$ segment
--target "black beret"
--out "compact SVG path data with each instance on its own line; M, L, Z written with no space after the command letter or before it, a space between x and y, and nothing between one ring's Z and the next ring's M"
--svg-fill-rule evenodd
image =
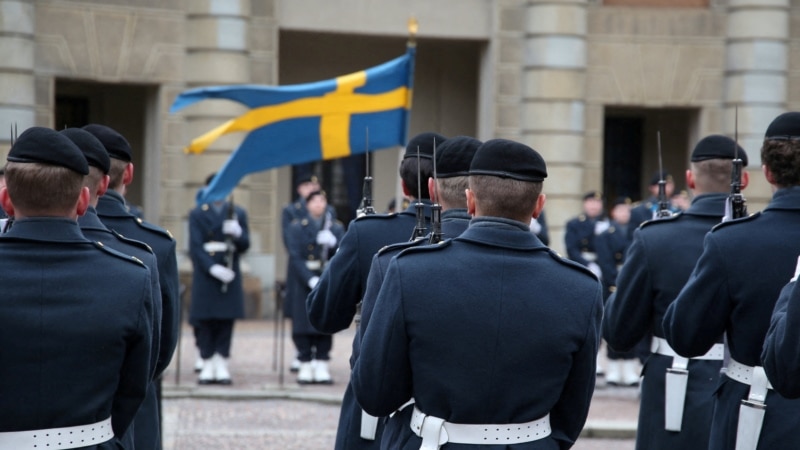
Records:
M296 183L296 187L301 185L301 184L310 182L313 183L319 183L318 178L317 176L309 173L309 174L302 175L297 178Z
M585 201L591 199L595 199L602 200L603 198L602 194L597 191L589 191L584 194L582 198L584 202Z
M720 135L711 135L705 137L698 142L692 152L691 157L691 162L696 162L711 159L733 159L737 156L742 160L743 166L747 166L748 162L748 158L746 153L742 147L735 143L733 139Z
M800 139L800 112L787 112L780 115L770 123L765 134L765 139L774 140L781 140Z
M68 138L81 150L89 165L96 167L101 170L104 174L108 174L110 169L110 159L102 143L90 133L80 128L68 128L58 132Z
M447 178L461 176L468 176L471 163L476 151L483 142L468 136L457 136L447 139L440 147L437 143L436 154L436 174L437 178Z
M616 199L613 206L622 205L629 205L633 202L632 201L629 197L624 196L620 196L616 198Z
M664 171L655 171L651 177L649 185L652 186L656 185L660 182L663 177L664 182L669 182L674 181L672 177L668 172Z
M88 163L80 150L71 140L52 129L41 127L31 127L26 130L16 139L7 157L8 162L27 163L40 163L64 167L72 170L82 175L87 175L89 171Z
M524 144L504 139L493 139L483 143L477 150L470 165L470 175L484 175L515 179L522 181L536 182L543 181L547 176L545 161L538 152Z
M422 159L432 159L434 145L438 146L446 141L447 137L434 132L424 132L413 137L408 143L404 154L404 158L416 157L419 151L419 157Z
M128 162L132 162L132 150L127 140L119 133L113 129L107 126L98 124L88 124L82 128L95 136L103 145L111 158Z

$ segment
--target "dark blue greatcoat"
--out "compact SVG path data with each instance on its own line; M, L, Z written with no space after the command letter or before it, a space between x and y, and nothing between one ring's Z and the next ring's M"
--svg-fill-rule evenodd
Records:
M665 311L686 283L703 249L703 239L710 229L721 221L727 194L706 194L695 197L689 210L670 218L645 222L634 234L633 240L617 279L617 289L607 301L603 322L603 336L609 346L623 351L631 349L642 339L651 333L657 337L664 337L662 322ZM713 404L713 393L717 385L722 361L694 360L689 362L689 379L681 433L666 431L664 413L665 379L666 369L672 366L672 357L652 353L644 365L637 438L637 450L707 449Z
M317 233L322 229L323 224L308 218L304 218L300 220L292 222L288 230L289 270L290 277L287 281L287 301L290 305L291 310L300 312L292 315L292 334L319 335L319 331L312 327L305 312L305 302L310 290L308 283L311 278L321 275L323 262L323 247L316 242ZM341 223L334 221L329 228L339 243L344 235L344 229ZM325 261L335 252L336 247L328 249L328 254L324 255Z
M17 219L9 232L0 236L0 281L4 287L0 305L0 342L14 343L3 347L0 356L0 432L31 430L92 424L112 416L112 428L118 440L127 430L144 398L153 373L151 365L153 296L149 271L144 265L125 255L87 240L74 220L63 218ZM83 447L87 449L120 449L115 439L105 444Z
M161 440L159 410L159 401L157 395L157 379L166 368L169 362L173 350L167 346L159 349L161 334L162 305L156 257L148 245L141 242L125 238L111 231L100 221L94 208L90 206L84 216L78 217L78 223L82 233L89 240L99 242L124 254L133 256L141 260L150 269L151 288L155 298L153 328L153 348L151 365L154 370L154 377L147 390L147 396L139 410L134 422L123 439L125 445L131 448L136 447L152 449L157 449L161 447Z
M391 261L362 342L361 353L356 361L351 380L356 398L369 414L384 417L413 397L421 411L450 422L466 424L503 424L528 422L550 414L552 436L524 444L491 446L495 449L568 449L583 429L595 383L595 369L602 312L602 285L585 268L557 256L529 231L528 224L497 218L475 218L463 234L442 244L407 249ZM405 422L390 420L384 432L382 448L418 449L421 442ZM447 443L442 450L471 450L476 446Z
M335 333L349 327L356 313L356 305L362 300L373 255L381 248L386 245L410 240L416 224L416 216L414 202L405 211L396 214L363 216L352 221L340 244L337 252L325 268L319 282L309 295L306 301L307 312L312 326L323 333ZM430 202L424 199L426 226L430 223Z
M295 220L300 221L305 218L309 217L306 205L305 199L299 198L293 202L286 205L282 208L281 225L282 235L284 246L288 251L288 231L291 224ZM325 212L331 215L332 220L336 220L336 212L334 207L329 204Z
M702 355L725 333L732 359L752 367L761 364L761 352L773 310L781 289L793 275L800 249L800 187L779 189L763 212L718 225L705 238L703 252L687 284L666 312L663 323L665 336L676 352L687 357ZM788 400L771 390L766 399L766 414L758 445L758 449L800 448L800 436L797 432L797 418L800 414L800 400ZM716 394L709 449L718 450L734 448L740 401L748 397L749 387L722 375Z
M633 224L621 225L612 221L608 229L595 237L595 247L597 251L597 262L601 269L602 273L602 279L607 296L616 289L616 283L618 271L618 267L624 262L626 252L632 241L631 234L627 232L628 227L633 227Z
M232 269L237 275L228 285L226 293L222 292L222 282L212 276L209 272L210 267L215 264L226 265L226 251L209 252L203 247L206 242L225 242L227 236L222 232L223 222L228 219L229 202L224 202L219 211L210 204L203 204L191 210L189 216L189 250L193 268L190 320L193 324L199 320L221 319L226 320L244 318L244 300L240 262L240 255L249 249L250 244L247 214L243 208L235 206L234 213L242 229L241 236L232 240L234 247Z
M595 225L598 219L589 218L584 213L567 222L565 234L565 244L568 258L585 266L590 263L582 255L583 252L596 253L595 242Z
M800 398L800 344L800 304L800 291L797 287L797 281L791 281L782 290L774 310L769 331L766 337L762 354L762 362L768 378L776 391L786 398Z
M103 225L127 238L143 242L150 246L156 257L158 269L162 306L160 353L158 367L167 367L177 345L178 335L180 327L180 309L179 286L176 252L176 243L169 232L159 227L142 220L130 213L122 196L114 190L108 190L105 195L99 198L96 210L98 216Z
M362 303L360 325L356 332L350 362L351 370L354 365L360 351L361 338L370 318L374 305L374 300L380 288L386 269L390 260L404 249L427 244L429 240L429 236L422 240L392 244L381 249L373 258ZM381 436L383 428L383 418L379 419L375 440L364 440L360 436L362 409L356 400L352 390L352 385L348 383L342 403L336 439L336 449L380 449ZM444 239L450 238L460 235L468 226L471 218L466 209L454 208L442 212L442 233Z

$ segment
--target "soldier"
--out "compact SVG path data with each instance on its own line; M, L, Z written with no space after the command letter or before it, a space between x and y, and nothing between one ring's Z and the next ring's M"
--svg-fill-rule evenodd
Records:
M132 160L132 150L126 139L119 133L107 126L96 124L86 125L83 129L96 137L103 145L111 160L108 191L98 200L96 208L98 217L105 226L125 237L146 243L150 246L155 255L158 268L162 307L161 334L160 345L161 351L160 364L168 364L175 350L180 329L179 317L180 300L178 295L179 287L176 253L176 243L168 231L137 218L129 212L124 196L127 186L133 181L134 167ZM161 393L161 383L160 378L157 384L157 395L160 405ZM136 432L136 439L141 436Z
M471 217L467 211L466 196L465 191L468 186L468 174L471 161L481 142L474 138L463 136L457 136L448 139L436 148L436 180L428 179L428 188L432 200L440 204L442 209L442 232L444 239L459 236L468 226ZM336 441L336 449L379 449L380 445L384 418L377 418L364 413L354 397L351 384L348 384L342 404ZM353 352L350 359L351 369L358 357L361 338L368 322L389 261L404 249L415 246L428 244L431 240L427 237L419 240L388 245L380 250L372 259L363 299L359 326L353 344Z
M154 370L151 366L153 297L149 272L141 261L86 239L81 233L76 220L88 207L90 194L82 184L89 171L86 159L70 140L50 129L34 127L22 133L11 148L6 166L7 186L0 190L0 204L15 220L13 226L0 237L0 281L4 287L0 310L0 340L9 343L0 354L0 396L3 406L0 410L0 444L3 448L92 449L116 449L145 397Z
M589 191L583 197L583 213L567 222L565 236L565 242L568 258L585 266L597 276L601 278L601 271L597 261L597 255L595 247L595 236L601 233L607 229L608 223L603 214L603 198L597 191Z
M730 357L721 383L716 392L708 449L745 449L800 448L796 417L800 412L800 401L791 401L772 391L764 374L760 358L771 315L782 286L792 276L800 249L800 129L800 112L780 114L769 126L761 149L761 160L765 177L775 192L769 204L763 211L744 218L728 221L716 226L705 238L703 251L688 282L666 312L663 323L665 338L676 353L684 357L696 357L707 354L725 335ZM765 406L768 415L762 422Z
M630 222L631 208L631 200L625 196L617 198L611 211L611 221L607 230L595 237L595 247L597 251L597 261L602 273L602 279L604 287L604 295L606 299L616 290L618 272L624 261L626 252L631 242L631 234L627 228L632 226ZM607 365L605 375L606 382L610 385L635 386L639 385L639 374L637 366L637 353L633 351L618 351L606 346Z
M70 140L81 150L89 165L89 175L85 177L84 184L90 191L89 205L84 215L78 218L78 224L84 236L90 240L99 242L125 254L134 256L142 261L150 271L151 287L154 299L153 324L153 347L151 365L154 369L153 380L148 386L146 398L135 418L134 424L123 439L123 445L133 448L138 441L139 447L158 449L161 441L159 404L157 396L157 380L166 369L169 363L172 350L166 342L162 347L160 342L161 336L162 305L156 257L147 244L125 238L109 230L99 220L95 208L99 198L106 192L109 181L110 159L103 145L91 134L79 128L69 128L59 132Z
M722 220L731 181L732 160L736 155L747 165L747 155L732 139L719 135L711 135L700 140L692 151L690 169L686 171L687 186L694 192L694 200L688 210L666 219L647 221L634 234L633 242L617 279L617 289L607 302L603 325L603 334L609 346L622 351L630 349L648 335L653 334L653 352L646 363L642 388L636 449L707 449L713 404L712 400L722 362L721 345L714 345L711 353L690 360L677 356L664 339L662 321L665 311L688 279L703 249L703 240L708 231ZM667 391L666 380L670 371L675 374L688 368L688 390ZM747 186L748 176L744 171L742 185Z
M419 179L426 180L432 176L432 162L433 146L443 143L446 138L436 133L422 133L409 141L399 170L403 192L413 199L411 206L403 212L389 215L367 215L352 221L341 242L338 250L325 269L318 283L307 298L306 305L310 321L313 327L322 332L334 333L349 327L356 313L356 306L361 301L366 285L367 276L373 255L385 245L409 240L414 230L416 221L413 203L419 201L425 205L425 216L428 224L430 219L430 203L427 183L421 183L418 190Z
M291 223L288 231L289 265L293 268L289 271L290 277L287 281L287 302L292 304L291 309L299 313L292 315L292 338L298 352L300 364L297 381L301 384L320 383L329 385L332 381L328 367L329 353L332 346L332 335L325 333L321 333L312 327L305 312L305 303L306 297L319 280L325 264L334 253L344 233L343 225L333 219L332 214L327 211L328 205L324 191L317 190L310 193L303 201L309 215Z
M543 208L542 181L547 175L543 158L528 146L499 138L482 144L471 163L467 201L473 220L462 235L438 245L407 249L390 262L352 374L353 391L362 407L373 416L386 416L413 398L416 405L405 408L386 424L382 447L407 449L468 448L502 442L493 449L533 448L531 442L541 440L541 448L569 448L583 429L595 383L595 366L602 309L601 283L584 267L559 257L530 233L528 224Z
M249 249L250 244L247 214L243 208L226 201L217 201L197 206L189 212L189 250L193 268L190 314L190 323L194 326L196 339L204 363L198 378L198 384L217 384L228 385L232 383L228 366L234 321L244 317L244 297L239 257ZM210 174L205 181L207 186L215 174Z
M657 171L652 175L648 189L651 196L647 200L638 203L632 208L631 215L631 222L634 226L630 231L631 235L635 228L646 221L654 219L659 207L658 190L659 183L663 177L665 184L666 198L668 202L674 193L674 181L672 176L665 171L661 172ZM677 206L670 204L670 211L674 213L679 212Z
M797 278L800 271L799 263L794 276L787 285L783 287L774 309L769 330L765 339L764 347L761 358L765 372L774 390L784 397L793 399L800 398L800 379L797 375L800 371L800 360L797 343L800 342L798 320L800 320L800 315L797 311L800 292L797 287Z

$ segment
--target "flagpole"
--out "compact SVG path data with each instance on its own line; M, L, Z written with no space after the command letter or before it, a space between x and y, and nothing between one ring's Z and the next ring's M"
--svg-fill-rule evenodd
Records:
M417 19L413 16L409 18L407 25L409 34L407 42L407 48L410 52L411 49L416 49L416 34L418 33L419 25ZM401 212L404 197L402 189L401 179L398 172L395 194L395 212ZM411 98L413 95L413 82L414 70L413 66L409 72L409 80L408 85L410 88L408 94L409 98L407 104L412 105ZM401 147L398 152L398 168L402 164L404 153L404 149ZM406 125L406 141L408 136L409 121L407 118ZM414 64L414 60L412 57L411 64ZM410 111L408 115L410 117Z

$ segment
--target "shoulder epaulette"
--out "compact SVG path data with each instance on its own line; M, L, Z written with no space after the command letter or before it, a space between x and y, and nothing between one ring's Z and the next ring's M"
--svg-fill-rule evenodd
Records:
M639 227L644 228L645 226L649 226L653 224L662 223L667 223L676 220L684 213L680 212L672 215L668 217L664 217L656 219L651 219L644 222Z
M397 217L398 213L392 213L388 214L374 214L364 215L355 219L354 218L354 222L365 221L363 220L385 219L391 219Z
M547 250L549 255L555 260L560 263L569 267L580 271L590 276L595 279L597 278L590 270L581 264L571 260L563 257L553 250L548 248Z
M724 227L752 220L760 216L761 212L760 210L759 212L753 213L747 216L722 222L714 226L711 230L713 232Z
M385 245L385 246L378 250L377 254L380 255L392 251L400 249L400 250L420 245L420 241L406 241L408 242L403 242Z
M442 249L448 246L452 243L452 239L446 239L436 244L430 245L418 245L409 247L403 250L399 253L397 257L414 253L418 252L422 252L435 251Z
M112 234L120 240L128 244L144 249L150 253L154 253L151 247L145 242L134 239L128 238L124 236L115 230L111 230Z
M99 241L93 241L93 244L99 249L109 254L119 258L123 260L131 262L136 264L142 267L147 268L143 261L136 257L131 255L128 255L113 249L105 245Z
M157 226L144 221L139 218L135 218L135 221L140 227L159 234L171 240L174 239L172 234L167 230Z

